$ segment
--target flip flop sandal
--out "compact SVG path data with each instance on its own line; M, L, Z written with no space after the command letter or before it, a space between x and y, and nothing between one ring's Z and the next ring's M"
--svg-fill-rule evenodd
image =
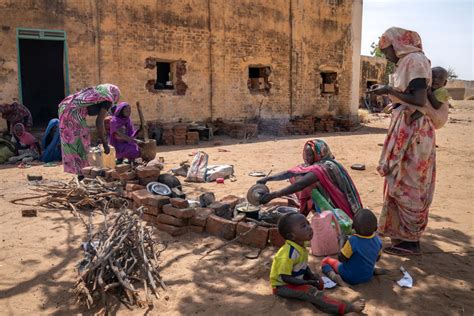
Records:
M408 256L417 255L421 255L421 252L418 252L411 250L395 246L391 246L391 247L384 248L383 251L384 252L391 255L402 256Z
M31 166L31 164L29 163L20 163L17 167L21 169L23 169L30 168Z

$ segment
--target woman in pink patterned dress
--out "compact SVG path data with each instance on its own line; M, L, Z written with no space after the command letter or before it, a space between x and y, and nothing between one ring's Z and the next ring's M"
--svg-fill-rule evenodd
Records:
M421 249L419 240L427 225L429 208L433 198L435 183L435 129L431 119L426 115L426 108L429 104L427 98L427 90L431 84L431 67L429 61L422 51L421 39L417 33L400 28L392 27L385 32L380 39L379 47L388 59L397 64L393 77L393 86L378 85L372 88L372 92L379 94L389 94L393 102L392 117L377 170L385 178L384 193L384 202L379 222L379 232L384 236L391 237L392 245L383 251L393 255L406 255L421 254Z
M86 119L88 115L93 116L97 116L96 125L98 131L99 137L103 144L105 153L108 154L110 151L105 133L104 122L108 109L119 100L120 95L120 91L117 86L110 84L102 84L95 87L89 87L65 98L59 105L59 123L62 153L62 157L64 165L64 171L82 176L82 168L88 166L87 154L90 147L90 134Z

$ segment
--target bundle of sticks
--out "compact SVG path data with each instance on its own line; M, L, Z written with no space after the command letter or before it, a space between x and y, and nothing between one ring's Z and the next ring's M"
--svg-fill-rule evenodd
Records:
M44 198L36 203L36 206L40 206L52 209L67 209L72 210L73 214L80 217L78 211L90 212L96 210L103 211L107 209L110 202L124 203L125 201L120 198L122 187L120 182L105 182L102 178L98 177L94 179L86 179L79 181L75 178L69 182L52 181L48 182L37 182L31 190L38 192L43 194L28 197L24 197L15 199L9 202L20 204L20 201L32 199Z
M140 207L136 212L126 208L122 208L120 213L116 218L111 226L105 224L103 229L94 234L89 242L84 245L85 257L79 264L79 277L73 288L78 300L89 308L100 300L107 311L109 295L114 296L128 308L137 307L153 306L152 294L159 298L158 286L165 290L166 286L158 271L158 254L165 249L157 250L158 245L152 238L152 232L150 227L144 227L140 219L142 210ZM138 287L142 287L140 293L144 294L145 300L140 297Z

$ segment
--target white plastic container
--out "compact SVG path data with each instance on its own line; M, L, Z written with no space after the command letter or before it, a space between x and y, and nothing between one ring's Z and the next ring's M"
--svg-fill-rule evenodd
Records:
M115 168L116 164L115 161L116 157L115 153L115 149L113 146L109 145L110 149L110 153L109 154L105 154L103 150L103 147L104 146L100 145L96 147L91 147L87 156L88 161L90 166L101 168L107 168L111 169Z

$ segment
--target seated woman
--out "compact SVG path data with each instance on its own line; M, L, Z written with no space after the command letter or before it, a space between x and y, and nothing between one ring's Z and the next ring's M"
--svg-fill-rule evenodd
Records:
M121 102L114 111L113 116L110 122L110 144L115 147L117 160L119 163L123 161L123 159L127 159L131 162L140 156L140 151L138 145L141 141L134 138L138 132L134 128L130 117L131 113L131 108L129 104L125 102Z
M50 119L44 135L42 139L43 154L41 160L46 163L55 161L59 161L62 159L61 152L61 148L59 126L59 119Z
M283 189L265 194L261 200L261 204L265 204L276 198L295 193L299 200L300 204L300 212L305 215L308 215L310 211L315 209L311 196L312 189L317 189L331 201L335 207L341 209L352 219L357 211L362 208L362 204L356 188L345 168L334 159L329 147L323 140L315 139L305 143L303 154L304 164L300 165L278 174L260 179L257 183L264 184L269 181L278 181L290 179L291 184Z
M15 163L19 161L28 162L38 158L41 154L41 148L39 143L33 135L26 131L25 126L21 123L16 123L13 128L13 138L14 144L18 155L12 157L7 160L11 163Z

